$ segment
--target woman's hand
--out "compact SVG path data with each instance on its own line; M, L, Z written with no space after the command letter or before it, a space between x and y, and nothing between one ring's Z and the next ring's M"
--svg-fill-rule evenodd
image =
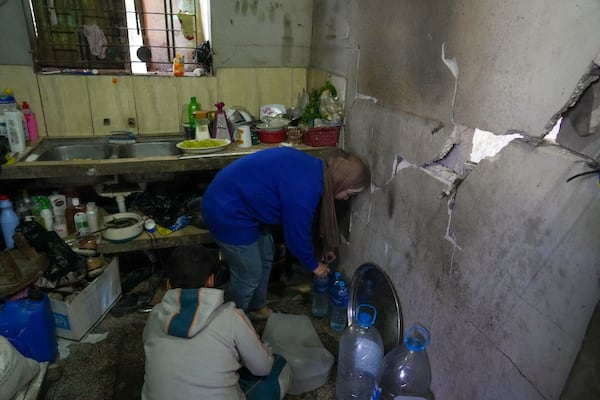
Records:
M324 261L326 264L330 264L331 262L335 261L337 257L336 256L335 252L332 250L328 250L324 255Z
M318 266L317 267L313 272L316 276L321 278L327 276L329 272L329 269L325 263L319 262Z

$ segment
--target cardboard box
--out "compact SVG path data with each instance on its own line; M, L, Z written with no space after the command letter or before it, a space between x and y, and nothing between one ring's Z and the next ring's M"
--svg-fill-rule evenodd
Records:
M63 338L75 340L79 340L98 323L117 301L121 294L121 287L119 269L118 257L114 257L110 263L106 267L105 271L94 280L82 291L75 297L68 302L50 299L55 325L56 335Z

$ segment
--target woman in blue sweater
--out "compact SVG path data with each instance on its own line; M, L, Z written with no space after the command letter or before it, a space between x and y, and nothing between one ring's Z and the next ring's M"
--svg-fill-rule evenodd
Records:
M333 255L333 251L340 243L334 200L345 200L366 188L370 180L368 169L361 160L340 149L333 149L323 160L293 148L279 147L260 151L243 157L228 165L216 175L204 194L201 208L204 221L220 248L225 260L229 264L231 279L227 297L253 318L265 320L272 312L266 305L268 283L274 255L274 245L269 226L281 225L287 247L302 265L321 277L329 273L324 257ZM317 255L313 246L312 233L313 221L320 205L319 226L324 254Z

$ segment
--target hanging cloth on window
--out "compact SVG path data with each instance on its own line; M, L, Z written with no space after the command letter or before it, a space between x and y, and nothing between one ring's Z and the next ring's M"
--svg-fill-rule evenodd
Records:
M107 40L103 32L98 25L92 24L94 25L83 25L83 31L84 35L87 39L90 50L90 53L100 59L106 58Z

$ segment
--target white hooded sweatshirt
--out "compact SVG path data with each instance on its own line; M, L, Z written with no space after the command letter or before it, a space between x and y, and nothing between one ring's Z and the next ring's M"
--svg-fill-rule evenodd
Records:
M237 371L244 365L253 375L262 376L269 374L273 363L273 357L270 351L264 346L247 317L231 302L223 304L224 293L221 289L203 288L199 289L174 289L167 291L162 301L154 307L149 317L144 330L145 370L145 380L142 392L142 400L188 400L192 399L229 400L246 399L238 383L239 377Z

